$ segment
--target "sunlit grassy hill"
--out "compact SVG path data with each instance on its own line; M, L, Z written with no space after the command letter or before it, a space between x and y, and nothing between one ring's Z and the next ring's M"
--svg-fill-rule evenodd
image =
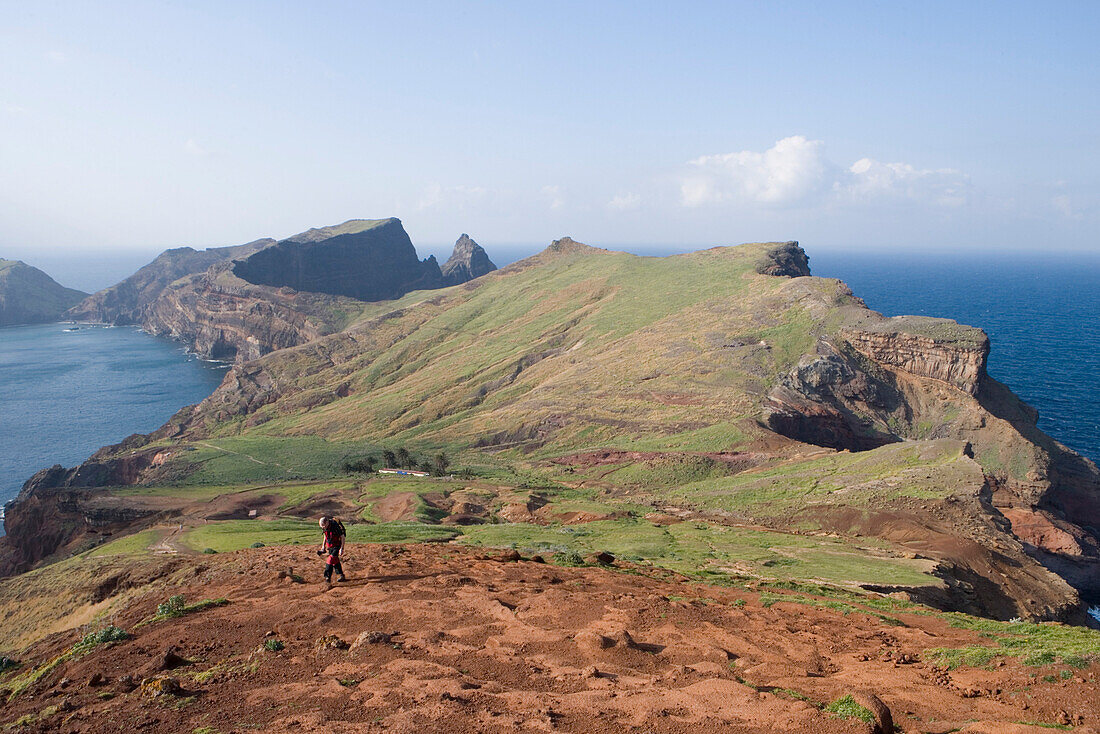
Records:
M373 306L372 313L342 334L272 355L247 368L239 378L243 391L231 381L203 405L187 428L192 435L322 435L331 440L371 438L455 448L482 447L546 451L601 445L724 451L757 438L761 401L778 376L842 324L846 306L860 312L859 303L839 282L814 278L810 290L790 291L791 279L757 273L775 244L721 248L668 258L641 257L563 242L534 257L466 285L439 292L410 294L398 301ZM264 407L241 412L241 393Z

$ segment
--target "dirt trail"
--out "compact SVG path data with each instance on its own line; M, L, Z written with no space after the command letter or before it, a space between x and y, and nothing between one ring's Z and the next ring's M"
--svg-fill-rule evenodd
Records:
M1049 731L1010 722L1057 722L1060 716L1081 716L1076 732L1093 732L1100 723L1100 666L1095 664L1072 679L1044 684L1014 660L988 670L959 669L946 673L920 660L926 648L982 643L976 632L951 628L940 617L898 613L905 626L892 626L874 617L779 602L764 609L756 593L698 585L644 570L631 573L600 568L571 569L505 558L464 547L352 545L347 570L351 581L330 587L320 582L320 561L305 548L269 548L173 561L192 564L193 579L180 590L190 601L225 596L231 604L135 629L137 637L63 664L0 711L0 725L57 705L62 709L44 717L45 730L73 732L188 732L205 727L222 732L251 729L269 732L500 732L533 731L609 732L870 732L870 725L824 713L818 705L857 691L871 691L883 700L904 732ZM169 673L187 690L184 697L151 698L118 685L119 676L149 677L169 646L192 663ZM48 659L73 641L75 634L58 635L23 653L23 660ZM119 616L118 624L129 629L154 611L159 595L136 603ZM276 653L260 649L265 639L279 639L286 648ZM340 645L318 647L324 635L335 635ZM280 578L291 567L306 583ZM108 680L103 686L86 685L96 673Z

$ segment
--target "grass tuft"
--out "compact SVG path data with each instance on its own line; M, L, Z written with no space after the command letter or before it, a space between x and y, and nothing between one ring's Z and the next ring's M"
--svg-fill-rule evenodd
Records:
M868 709L858 704L850 694L831 702L824 710L837 716L844 719L857 719L870 724L874 722L874 717L872 712Z

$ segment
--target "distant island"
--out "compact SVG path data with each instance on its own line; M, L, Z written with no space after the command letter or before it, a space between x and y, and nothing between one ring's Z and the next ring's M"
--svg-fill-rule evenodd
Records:
M366 303L398 298L411 291L433 289L460 284L497 269L483 249L464 233L457 241L452 256L441 269L433 256L421 261L399 219L350 220L341 224L313 229L279 241L267 238L236 246L195 250L189 247L170 249L123 281L87 297L68 312L67 317L78 321L140 325L145 331L183 341L192 351L211 359L246 361L340 331L362 313Z
M0 259L0 326L46 323L59 320L65 312L88 295L84 292L62 286L44 272L21 261Z

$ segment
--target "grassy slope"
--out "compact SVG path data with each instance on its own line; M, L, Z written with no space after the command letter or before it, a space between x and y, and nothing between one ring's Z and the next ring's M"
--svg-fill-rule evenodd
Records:
M817 339L837 332L862 311L837 280L763 277L754 270L767 245L745 245L665 258L650 258L577 246L558 252L550 251L480 279L478 287L410 294L399 301L368 306L360 326L321 342L271 355L261 361L274 382L297 388L247 419L218 420L214 405L206 409L207 430L213 435L176 459L200 467L187 482L220 484L328 478L345 457L402 445L427 454L443 448L478 470L532 468L555 479L640 490L663 501L685 502L759 518L775 518L813 501L858 506L904 498L935 499L982 482L974 464L962 456L962 444L944 441L883 448L860 458L844 454L767 466L732 477L715 466L659 466L631 463L563 477L539 461L597 446L652 451L725 451L750 448L766 433L757 425L761 400L775 379L813 349ZM346 387L351 395L333 400L338 387ZM480 443L490 451L470 451Z
M777 374L790 368L830 324L813 320L807 310L780 292L787 279L756 275L753 268L765 246L742 246L667 258L648 258L590 249L544 254L480 279L478 288L457 287L428 295L422 292L367 310L368 324L323 342L269 356L261 363L283 384L294 384L298 390L252 415L248 426L211 417L206 429L216 437L238 434L281 436L322 435L331 440L371 439L459 449L486 442L502 447L544 441L543 428L551 425L550 447L639 444L674 448L725 449L752 437L760 396ZM851 303L831 281L815 281L824 298ZM332 392L346 384L350 396L332 401ZM342 356L338 363L317 368L335 352Z

